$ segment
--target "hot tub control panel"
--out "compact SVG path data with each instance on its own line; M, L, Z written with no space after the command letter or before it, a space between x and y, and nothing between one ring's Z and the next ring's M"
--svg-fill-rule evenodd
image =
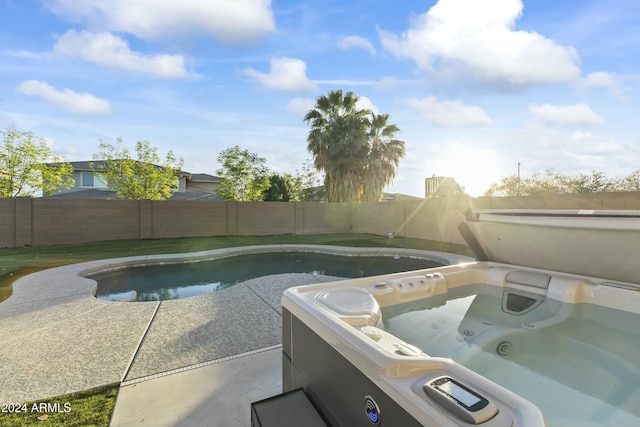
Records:
M441 376L426 382L423 386L424 392L445 408L458 416L468 423L475 424L481 424L493 418L498 412L498 407L485 397L458 381L448 376Z

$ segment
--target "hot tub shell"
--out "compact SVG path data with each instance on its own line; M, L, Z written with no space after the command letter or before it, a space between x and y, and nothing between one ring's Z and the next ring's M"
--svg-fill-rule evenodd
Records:
M575 274L576 262L571 263L571 273L525 265L487 260L426 270L292 288L283 293L283 390L288 391L302 387L329 425L338 426L466 426L474 424L459 414L448 410L424 391L423 386L435 378L443 376L451 377L497 406L497 415L478 423L483 426L547 426L544 413L534 404L479 374L447 358L432 357L385 331L381 324L380 309L392 309L412 301L427 301L434 306L447 300L447 294L470 284L489 285L507 301L514 294L510 307L502 307L507 316L534 316L525 322L536 328L548 327L564 321L570 314L567 308L583 303L603 306L640 314L640 287L635 282L618 280L627 276L615 274L613 278ZM537 303L546 299L569 303L564 308L538 319L534 314ZM494 345L501 342L501 334L510 332L495 328L483 335L483 339ZM467 217L475 240L483 234L483 224L478 224L478 216ZM481 254L485 259L492 249L492 242L474 240L473 245L483 248ZM569 249L558 240L555 250L567 257ZM601 223L605 229L612 227L603 215L592 224ZM500 239L495 238L501 254L507 254ZM501 234L496 229L495 222L491 222L492 237ZM513 254L522 261L522 248ZM540 223L540 211L536 211L535 222ZM523 221L523 213L519 210L517 221ZM640 400L636 392L630 399ZM577 239L564 240L573 244ZM535 262L543 257L533 256ZM629 227L628 218L623 225Z

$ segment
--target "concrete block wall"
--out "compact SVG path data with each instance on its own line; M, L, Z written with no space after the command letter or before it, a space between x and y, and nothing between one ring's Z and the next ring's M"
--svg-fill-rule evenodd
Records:
M406 216L405 207L407 203L362 203L354 205L354 232L375 234L380 235L388 235L390 232L398 236L404 236L405 232L404 228Z
M238 226L238 217L237 213L238 209L238 204L233 202L224 202L227 206L226 222L227 232L223 235L236 235Z
M295 215L296 211L294 203L278 202L245 202L243 203L237 203L236 210L237 214L236 229L236 234L241 235L262 235L295 234Z
M346 203L329 203L307 202L298 204L302 206L297 209L297 212L301 214L301 218L295 220L300 226L301 234L341 233L347 233L353 231L353 205Z
M104 240L114 240L140 238L140 202L136 201L112 200L72 200L50 199L33 199L31 204L32 208L32 236L30 244L36 246L60 244L80 243Z
M7 247L16 247L16 229L20 224L16 218L16 204L18 199L10 199L0 199L0 247L4 248Z
M25 246L31 243L33 230L32 229L33 220L32 213L32 205L28 198L20 198L16 200L15 208L16 226L15 234L16 238L15 246Z
M228 202L200 201L191 203L182 201L166 201L164 202L152 202L151 221L152 238L167 238L224 235L228 234L227 220Z
M391 230L395 235L464 244L463 240L456 229L466 209L535 208L556 209L640 209L640 192L527 197L495 198L444 197L412 202L354 203L217 202L213 201L141 201L26 198L0 199L0 248L12 248L30 245L38 246L112 240L200 236L338 233L354 232L387 235Z
M153 234L154 230L153 229L153 201L140 201L138 215L139 213L139 222L140 226L139 237L141 239L149 239L154 237Z
M463 196L457 197L450 197L438 199L430 199L423 202L405 202L405 218L404 227L406 236L424 239L454 243L461 244L465 243L456 228L463 219L463 212L473 207L472 205L473 199Z
M303 207L304 205L300 203L295 203L294 222L295 234L304 234L304 228Z

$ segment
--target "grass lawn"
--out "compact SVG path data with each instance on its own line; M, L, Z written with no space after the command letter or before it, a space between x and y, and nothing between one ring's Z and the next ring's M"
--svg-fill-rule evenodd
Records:
M0 423L1 427L53 426L57 427L68 426L87 426L104 427L108 426L120 384L115 384L66 395L25 403L13 402L21 406L2 408L10 412L0 413ZM16 412L19 407L20 412Z
M360 247L395 247L439 251L472 256L468 246L419 239L396 237L391 239L375 235L349 233L345 234L292 235L256 236L229 236L165 239L135 240L101 242L85 244L13 249L0 249L0 303L11 296L13 282L18 278L36 271L68 264L118 257L158 254L190 252L240 246L268 244L315 244ZM114 385L44 400L38 402L60 403L63 412L46 414L29 412L17 414L0 413L0 426L107 426L113 410L118 387ZM64 413L64 403L70 404L71 412ZM26 407L31 411L33 402ZM44 415L48 415L46 419L40 420Z

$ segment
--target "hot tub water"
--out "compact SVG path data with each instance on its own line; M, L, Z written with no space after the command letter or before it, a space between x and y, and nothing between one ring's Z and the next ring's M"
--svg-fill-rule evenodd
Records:
M570 304L550 299L537 302L537 307L522 314L505 311L504 302L509 292L493 286L473 284L451 290L447 301L429 299L383 308L382 313L385 331L419 348L429 356L449 358L514 392L535 404L543 411L551 426L563 426L565 421L590 423L599 422L610 425L629 426L640 425L640 358L640 331L633 326L639 324L636 314L590 304Z

